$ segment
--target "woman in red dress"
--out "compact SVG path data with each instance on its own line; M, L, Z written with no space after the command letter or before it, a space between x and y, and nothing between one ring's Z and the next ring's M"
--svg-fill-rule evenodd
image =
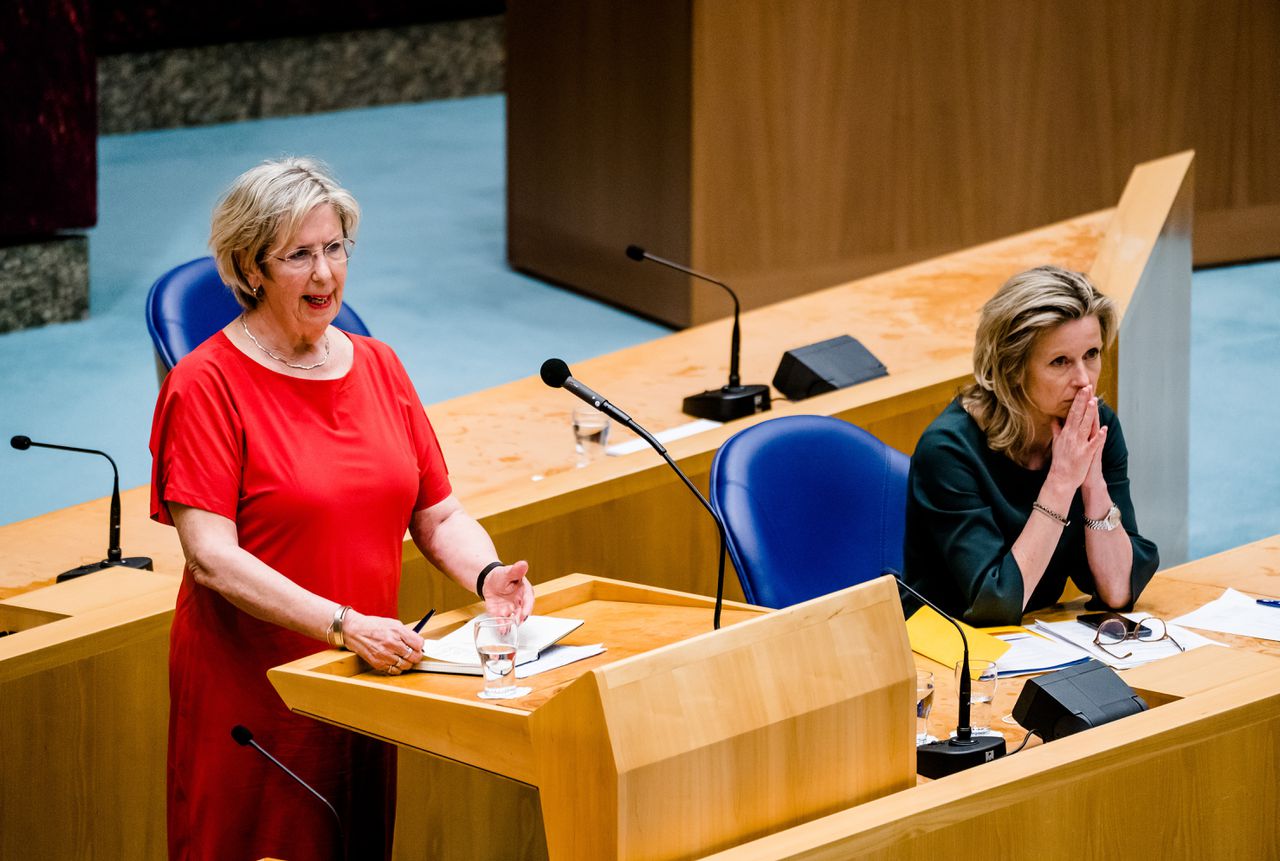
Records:
M421 659L422 638L396 619L402 543L406 528L427 559L465 588L480 591L490 612L529 615L534 601L525 563L497 564L494 543L453 497L441 449L410 380L391 349L372 339L348 334L330 325L339 309L360 212L354 198L311 159L266 162L238 177L214 211L211 242L220 273L245 311L178 364L162 386L153 423L152 518L176 526L187 561L171 631L168 779L168 840L172 859L389 857L394 816L394 750L382 743L290 713L267 680L266 670L333 644L350 649L376 670L394 674ZM253 751L236 745L229 731L243 723L268 750L336 805L342 822L341 834L327 809Z

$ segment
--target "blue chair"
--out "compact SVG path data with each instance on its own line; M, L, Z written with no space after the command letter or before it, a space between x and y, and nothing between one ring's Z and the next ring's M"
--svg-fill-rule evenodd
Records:
M710 474L710 501L726 523L730 553L748 602L779 609L879 577L886 566L901 570L909 458L858 427L828 416L788 416L761 422L731 437L716 453Z
M240 314L242 309L227 286L221 280L212 257L204 257L183 264L162 275L151 287L147 297L145 311L147 327L155 347L158 377L162 379L182 357L189 353ZM369 332L364 323L348 303L344 301L334 322L335 326L351 333L368 336Z

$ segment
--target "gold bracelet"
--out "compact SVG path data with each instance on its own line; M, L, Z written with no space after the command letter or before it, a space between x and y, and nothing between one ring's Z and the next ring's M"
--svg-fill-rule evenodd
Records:
M330 646L340 649L345 647L343 631L343 625L347 612L351 610L351 605L342 605L335 612L331 623L326 633L326 639Z
M1033 502L1033 509L1049 517L1057 522L1065 528L1070 525L1070 521L1064 516L1050 509L1042 504L1038 500Z

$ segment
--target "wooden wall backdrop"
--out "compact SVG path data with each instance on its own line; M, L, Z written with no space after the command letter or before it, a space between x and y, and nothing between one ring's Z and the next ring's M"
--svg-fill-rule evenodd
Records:
M1270 0L1171 0L1159 3L1110 3L1061 0L890 3L882 0L672 0L642 4L602 4L586 0L523 0L508 9L508 256L513 265L681 327L724 316L731 308L719 290L623 257L622 248L633 242L729 281L751 308L1113 204L1135 164L1183 149L1198 151L1196 263L1202 264L1280 255L1280 27L1280 5Z

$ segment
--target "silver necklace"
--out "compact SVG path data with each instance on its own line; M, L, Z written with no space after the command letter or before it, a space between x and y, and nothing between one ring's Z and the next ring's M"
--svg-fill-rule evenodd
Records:
M273 359L291 368L302 370L311 370L325 365L330 357L330 342L326 331L324 338L324 357L312 364L299 364L293 363L264 346L252 333L247 325L247 320L244 314L240 314L240 318L244 332L256 347Z

